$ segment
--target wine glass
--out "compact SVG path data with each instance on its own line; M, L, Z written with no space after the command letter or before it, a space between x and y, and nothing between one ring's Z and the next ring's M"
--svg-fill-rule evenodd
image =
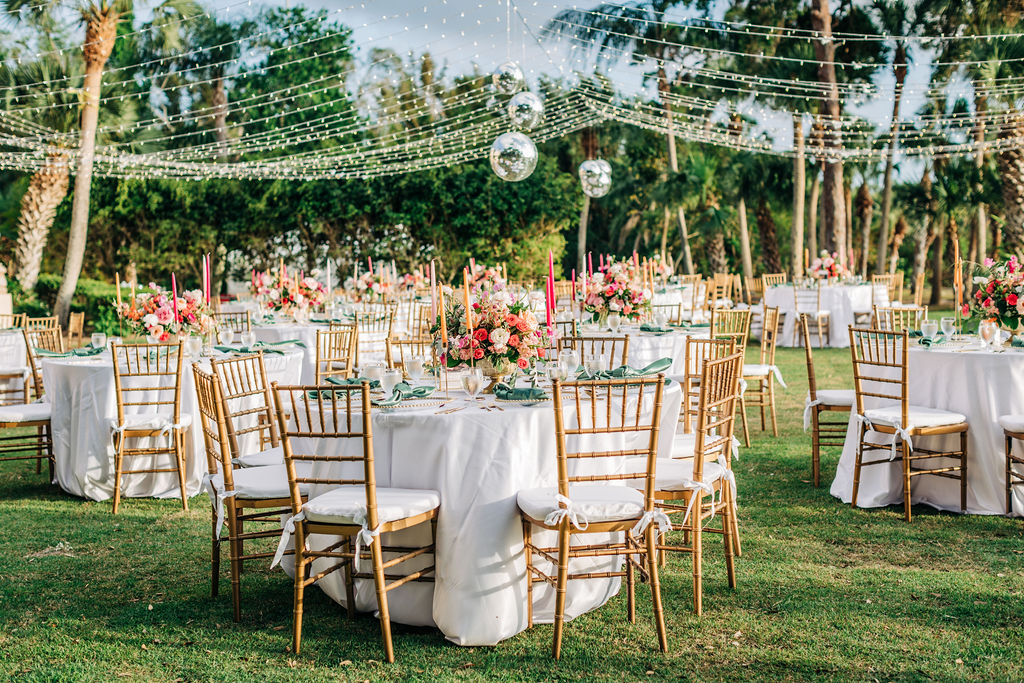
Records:
M385 397L391 397L395 388L402 380L402 374L401 370L395 369L383 369L380 381Z
M620 326L621 322L621 318L619 312L610 312L607 319L609 328L613 333L617 332Z
M473 367L467 369L462 376L462 385L464 390L472 397L476 397L483 388L484 380L482 372L480 368Z
M93 348L102 348L106 346L107 342L107 335L104 333L91 333L91 344Z
M654 317L656 325L659 327L664 328L668 321L668 316L667 312L661 309L655 311Z
M371 361L366 364L361 374L367 379L382 382L384 371L383 363L379 361Z
M933 320L926 319L921 322L921 328L922 338L926 338L933 339L937 334L939 328L939 324Z
M564 371L565 377L571 376L577 372L580 364L578 355L575 350L568 348L564 348L558 355L558 364Z
M185 346L185 350L187 355L194 358L198 358L202 351L203 341L201 337L195 335L191 335L186 339Z
M220 331L219 335L221 343L229 346L233 344L234 340L234 330L227 328Z
M605 369L606 365L606 358L601 354L590 354L585 361L585 369L588 374L593 377L599 372Z
M983 344L983 348L990 348L992 347L997 336L998 329L994 321L981 321L979 325L978 332Z
M240 337L242 345L246 347L251 349L256 342L256 336L254 332L250 331L240 332Z
M423 377L424 369L424 359L417 357L408 359L405 363L405 370L412 381L417 381Z
M944 335L947 339L951 339L955 332L955 318L951 317L942 317L940 323L941 329Z

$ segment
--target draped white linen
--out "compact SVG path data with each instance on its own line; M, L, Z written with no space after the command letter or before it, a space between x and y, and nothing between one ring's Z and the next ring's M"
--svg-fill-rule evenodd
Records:
M995 353L914 348L909 353L908 393L911 404L957 412L966 416L970 427L968 434L968 471L967 512L975 514L1003 514L1005 510L1005 467L1003 434L997 422L999 415L1024 412L1024 353L1017 351ZM875 465L862 469L858 501L859 507L878 507L902 503L902 472L900 462L889 465ZM912 479L912 501L944 510L960 512L959 482L951 479L925 476ZM851 501L858 432L856 417L852 413L843 451L830 492L846 504ZM958 445L958 435L941 437L914 437L915 444L930 448L946 448ZM1014 493L1014 511L1019 516L1024 508L1024 491L1019 488ZM881 450L868 453L869 460L886 457ZM887 437L877 442L890 443Z
M374 412L374 448L378 486L436 490L442 499L437 526L436 583L410 583L389 593L391 619L402 623L437 626L451 641L461 645L492 645L527 628L525 566L522 529L515 497L521 489L557 485L554 415L550 401L529 407L503 403L501 411L480 408L493 402L470 402L457 399L453 404L467 407L452 414L437 414L437 406L400 408L390 413ZM570 619L603 604L619 590L618 578L570 582L566 610ZM669 457L681 402L679 384L671 383L664 392L659 439L659 457ZM536 622L551 621L555 596L545 583L534 586L534 613ZM317 583L335 601L345 602L343 574L337 571ZM360 610L373 610L376 604L372 581L359 581L355 599ZM384 537L385 544L401 544L403 539L424 542L430 538L426 530L412 529ZM339 445L325 441L317 444L295 443L296 451L340 454ZM574 571L594 571L589 567L611 568L615 560L574 561ZM319 464L315 477L326 470L336 477L346 471L337 463ZM336 541L333 537L313 536L310 544L321 549ZM554 544L554 535L534 534L541 543Z
M830 312L830 338L825 342L828 347L849 348L848 327L854 324L855 313L872 311L872 288L870 284L845 285L825 285L821 287L820 309ZM794 335L798 321L795 311L795 305L793 285L788 284L770 287L763 293L763 306L779 308L783 319L783 332L778 338L777 345L782 346L798 346L802 343ZM817 338L812 333L812 345L817 345Z
M607 331L595 332L580 331L581 336L609 337L629 335L628 364L635 368L640 368L663 358L672 358L673 365L665 371L667 375L681 375L685 373L685 346L688 337L708 338L710 332L708 328L696 328L692 330L676 330L661 334L641 332L638 326L621 326L616 334Z

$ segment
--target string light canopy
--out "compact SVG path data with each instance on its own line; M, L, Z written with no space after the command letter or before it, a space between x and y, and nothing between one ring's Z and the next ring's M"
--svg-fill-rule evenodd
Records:
M400 12L379 13L356 29L405 25L373 35L373 45L401 44L411 25L433 37L400 53L414 60L429 52L434 60L472 57L486 74L458 80L408 83L389 55L360 59L338 72L220 104L100 126L94 174L123 178L366 179L424 170L487 158L506 179L523 179L536 164L537 144L612 120L697 143L767 154L792 155L790 130L780 130L778 121L809 128L807 154L825 160L882 161L896 130L872 124L853 112L870 102L890 104L897 94L882 79L838 84L842 116L827 119L805 112L830 96L825 85L812 78L767 76L755 65L776 61L809 75L820 62L810 58L715 47L701 36L732 35L809 44L825 38L812 30L700 19L637 19L659 27L661 53L677 56L670 63L631 49L626 30L586 31L586 25L614 16L615 3L558 15L565 5L533 3L531 20L510 0L480 0L473 16L432 19L432 5L402 7ZM934 63L960 75L947 81L903 85L901 95L934 104L925 112L899 122L897 157L948 157L1024 147L1017 106L1024 100L1024 76L972 82L963 75L977 61ZM350 10L376 11L375 3L361 2L211 46L194 46L154 59L107 70L100 103L161 97L160 82L171 74L194 89L212 83L207 67L219 67L236 87L275 70L298 69L304 62L338 56L344 48L316 45L349 31L331 28L295 44L256 49L270 35L347 16ZM69 95L81 86L80 77L68 75L21 85L0 85L0 168L34 172L57 157L72 167L77 165L78 134L43 126L46 111L78 106ZM924 50L956 42L995 42L1024 37L1022 32L979 35L910 36L834 33L834 43L910 44ZM390 99L356 94L357 76L371 72L397 92ZM526 46L548 59L543 69L512 58L513 28ZM241 13L252 4L248 0L177 19L182 22ZM659 93L641 74L672 68L674 88ZM948 106L951 100L983 95L991 105L983 114ZM838 69L870 69L883 76L892 64L836 63ZM176 64L224 53L237 57L179 69ZM557 74L557 84L530 90L545 74ZM604 189L606 178L592 168L592 190ZM757 122L738 129L728 124L737 114ZM217 138L216 121L225 121L232 136ZM118 40L155 29L151 26L118 35ZM603 68L608 87L588 75ZM609 61L632 64L618 69L606 68ZM258 62L269 55L279 56L271 65ZM505 45L505 60L495 59Z

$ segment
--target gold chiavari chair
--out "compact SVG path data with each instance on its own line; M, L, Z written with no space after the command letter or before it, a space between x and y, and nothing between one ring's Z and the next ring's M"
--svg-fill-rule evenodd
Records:
M787 273L772 273L762 275L761 279L762 283L762 291L767 291L770 287L783 285L787 283Z
M285 452L285 461L291 497L292 516L286 523L274 565L294 532L295 546L293 653L300 653L304 590L329 573L343 569L349 616L355 615L354 580L373 579L387 662L395 661L391 634L388 592L411 581L433 581L436 521L441 499L437 491L377 487L376 483L369 386L367 381L358 386L274 386L275 403ZM382 535L421 525L429 525L431 541L421 547L387 546ZM317 543L306 549L306 539L319 533L343 539L316 551ZM390 573L393 568L420 557L416 568L401 576ZM315 485L324 492L303 502L301 485ZM316 441L314 454L298 450L300 442ZM372 559L372 573L360 571L360 560ZM302 466L318 463L316 476L303 473ZM392 554L385 564L383 553Z
M408 365L409 361L418 360L428 365L432 358L432 339L423 337L410 339L392 338L387 339L387 367L402 370L404 379L409 379Z
M659 315L664 315L668 324L680 324L683 320L683 306L681 301L680 303L664 304L652 304L652 314L656 320Z
M16 387L10 391L0 391L0 430L6 430L0 438L0 461L30 459L36 460L36 473L40 473L43 459L48 462L50 482L53 480L54 470L51 424L51 406L49 402L29 402L29 377L35 378L36 395L42 397L42 380L27 331L22 330L27 350L27 368L11 368L11 373L0 369L0 387L10 383Z
M903 271L898 271L893 274L889 290L889 297L892 302L898 304L902 304L903 298L904 276Z
M46 317L27 317L23 318L23 324L25 329L32 330L50 328L57 328L59 325L58 320L56 316L48 316Z
M686 338L684 354L683 398L681 413L683 424L683 434L691 436L698 412L700 385L704 364L710 360L716 360L735 354L739 348L735 337L727 337L716 339L691 337ZM688 443L693 443L691 438Z
M1006 511L1008 515L1013 513L1013 491L1014 487L1024 486L1024 470L1015 470L1014 465L1024 465L1024 457L1019 457L1014 454L1012 448L1014 440L1024 441L1024 415L1017 415L1011 414L998 417L998 422L1004 433L1005 445L1005 501Z
M874 324L876 328L895 332L919 330L922 322L928 318L928 308L912 306L875 306L873 310Z
M918 307L923 307L923 298L926 274L923 270L914 277L913 306Z
M183 359L182 342L169 344L112 345L113 366L117 412L112 431L115 450L114 457L114 490L112 511L116 515L120 506L122 480L128 474L177 473L183 510L189 510L186 486L185 437L191 425L191 415L181 413L181 392ZM171 456L171 466L158 467L153 465L139 469L125 469L125 462L140 459L156 461L161 456ZM135 438L168 439L168 445L141 446L129 447L128 441Z
M7 329L25 328L24 322L25 314L17 313L19 314L0 314L0 330Z
M396 316L396 306L388 304L369 307L355 314L355 322L357 330L357 334L354 363L357 367L361 367L361 362L371 355L380 355L382 359L386 357L386 342L393 334L394 321Z
M431 305L429 301L421 301L413 300L411 304L408 328L408 336L413 339L428 340L431 338L430 330L436 322L436 316L431 316Z
M557 340L557 351L560 352L564 349L570 349L578 354L581 363L588 357L604 356L609 369L628 365L629 335L622 336L584 336L562 337Z
M553 383L558 479L556 486L520 490L516 498L522 520L527 573L526 600L528 625L533 626L533 584L545 581L555 588L553 657L560 658L568 581L618 576L626 578L628 619L635 623L635 569L638 565L651 586L654 618L661 650L667 652L667 638L660 591L657 556L657 536L668 527L664 513L659 520L655 509L654 486L664 375L654 377ZM569 572L573 558L627 557L625 570L578 573ZM533 539L534 528L557 532L559 538L555 547L538 546ZM581 544L586 535L624 533L626 538ZM601 435L621 435L621 450L609 449ZM637 479L643 480L643 493L632 486ZM544 565L552 565L555 575L542 571Z
M716 308L712 310L710 329L710 336L716 339L729 337L735 339L738 351L745 353L746 345L748 339L752 313L750 309L724 309Z
M764 292L763 283L763 279L755 277L748 277L744 279L746 295L746 302L748 305L755 306L762 300Z
M248 332L251 331L251 316L249 311L242 311L240 312L214 312L213 316L217 324L218 330L230 330L236 333Z
M809 391L805 401L804 420L804 430L812 429L812 468L814 487L820 486L820 455L822 447L829 446L844 447L849 421L849 413L856 400L855 391L846 389L832 390L818 389L813 361L813 354L809 340L809 328L806 316L801 316L800 324L804 342ZM823 419L827 414L837 412L842 414L839 419L832 421Z
M693 448L683 458L674 450L672 459L659 459L654 480L654 496L659 511L683 517L670 520L671 531L685 531L684 546L664 544L658 545L658 551L687 552L692 556L694 611L698 616L702 614L703 533L722 533L728 583L731 589L736 587L733 555L738 546L738 526L736 521L735 480L731 467L731 457L734 440L735 418L740 393L739 382L743 358L736 353L719 359L708 360L702 368L697 426ZM717 515L721 521L721 528L705 527L705 520L709 521Z
M707 281L707 289L704 303L707 311L713 315L715 309L732 309L732 296L733 280L732 276L725 274L717 273Z
M556 301L571 301L572 297L572 281L559 280L554 283L554 286Z
M67 337L67 348L78 348L84 345L85 341L84 334L84 320L85 316L84 312L72 312L69 316L68 332Z
M30 402L30 389L34 375L30 362L27 357L24 363L19 363L16 358L0 360L0 405L25 404ZM28 340L24 330L20 330L27 346ZM32 349L27 347L27 352L31 353Z
M327 377L334 376L349 378L354 375L355 360L357 352L359 332L355 325L336 325L332 324L329 330L317 329L316 334L316 382L321 385Z
M830 339L831 327L831 312L821 308L821 282L819 281L812 287L806 287L794 286L794 315L798 316L807 315L809 323L815 330L819 341L819 348L824 348L826 340ZM798 327L794 326L793 342L795 346L802 341Z
M856 507L862 467L879 465L886 466L895 461L902 464L902 478L906 521L911 522L911 478L930 474L960 481L961 512L966 510L967 480L967 434L969 426L964 415L954 412L912 405L908 401L908 335L906 330L901 332L850 327L850 337L859 432L853 482L852 505ZM921 448L919 441L922 436L959 435L960 449L951 451L938 451ZM945 458L958 461L956 465L934 464L927 467L913 467L916 462ZM876 460L864 461L866 451L883 451L886 455ZM882 436L882 443L868 441L868 433Z
M44 395L41 367L35 352L38 349L54 353L62 353L66 352L65 340L58 325L58 328L44 328L33 330L23 330L23 335L27 351L34 395L38 399Z
M263 353L259 352L222 359L212 359L211 370L218 383L218 390L226 423L232 464L237 467L254 467L272 465L283 465L283 455Z
M774 381L778 378L781 384L781 374L775 362L779 308L766 308L764 314L764 327L760 346L758 364L743 364L742 376L747 388L740 396L740 408L745 446L749 447L750 443L746 409L750 407L759 408L761 431L766 431L766 408L770 416L773 437L778 437Z
M241 618L241 593L240 578L244 564L248 561L273 557L273 551L246 552L244 546L246 541L280 536L280 517L290 512L290 493L282 455L281 464L237 469L232 466L234 452L230 447L231 437L230 430L231 418L225 413L226 405L217 377L204 371L197 362L193 368L207 463L206 487L211 497L211 595L218 596L222 544L227 544L230 564L234 622ZM245 524L259 524L262 528L245 532ZM227 537L222 534L226 522Z
M556 339L569 338L578 336L578 327L576 319L572 319L568 320L555 321L554 325L556 334Z
M889 285L891 276L885 275L873 275L871 287L871 305L865 310L854 310L854 324L861 325L875 326L874 309L876 306L889 307L891 303L889 292Z

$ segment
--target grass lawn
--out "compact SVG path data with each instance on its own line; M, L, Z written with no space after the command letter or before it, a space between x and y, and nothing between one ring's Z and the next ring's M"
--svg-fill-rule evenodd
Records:
M737 560L738 590L727 589L720 544L713 536L707 544L704 617L692 616L689 558L673 555L662 579L671 652L658 652L646 593L640 589L638 623L627 624L623 596L567 625L561 663L550 660L551 626L540 625L493 648L462 648L450 644L436 631L395 626L397 664L383 664L378 622L369 615L348 622L342 609L316 590L308 591L302 656L290 655L291 583L283 573L254 566L243 577L243 622L233 624L226 559L220 598L208 597L210 512L205 495L194 498L188 514L174 501L128 500L115 518L108 503L87 502L63 494L26 462L0 463L0 678L26 680L238 680L494 679L498 680L807 679L875 680L1024 679L1024 520L952 515L921 507L906 525L901 508L852 510L827 494L838 453L824 455L821 489L810 484L809 440L800 427L806 385L802 350L780 349L777 357L790 387L779 395L780 437L754 432L754 442L737 463L743 556ZM848 385L849 352L827 349L816 354L821 387Z

